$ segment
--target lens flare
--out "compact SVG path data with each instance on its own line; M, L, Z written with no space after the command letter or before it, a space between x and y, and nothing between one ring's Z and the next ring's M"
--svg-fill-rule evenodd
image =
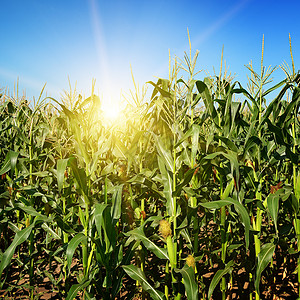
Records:
M118 119L120 112L120 105L118 102L114 101L110 102L106 101L103 103L102 109L104 117L109 120L114 120Z
M120 118L120 114L122 110L122 107L121 96L116 94L116 93L111 91L109 92L105 92L102 98L101 105L101 109L103 113L104 121L111 122L116 121Z

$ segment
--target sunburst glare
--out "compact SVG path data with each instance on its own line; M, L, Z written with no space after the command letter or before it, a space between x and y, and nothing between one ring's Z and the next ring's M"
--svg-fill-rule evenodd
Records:
M121 94L118 95L117 93L112 91L109 91L104 93L102 98L101 101L101 109L103 113L104 120L102 121L110 122L114 122L120 119L120 114L123 108L123 104L121 100Z

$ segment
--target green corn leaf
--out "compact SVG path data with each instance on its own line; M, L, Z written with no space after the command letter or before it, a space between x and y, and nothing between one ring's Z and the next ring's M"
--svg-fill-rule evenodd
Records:
M31 175L43 178L48 177L50 176L48 175L50 175L48 171L43 171L39 172L35 172L31 173Z
M180 139L175 145L175 149L176 148L179 146L186 140L191 136L194 134L194 130L195 130L194 128L195 126L200 128L199 125L198 125L194 123L183 135ZM197 128L196 131L198 130Z
M66 170L69 159L60 159L58 160L57 161L57 178L58 188L60 192L61 192L63 185L65 174L65 170Z
M167 249L158 247L155 243L145 236L143 229L140 227L139 227L126 233L126 236L131 236L138 240L142 241L145 247L150 251L154 253L157 257L161 259L165 259L169 260L168 254L167 253Z
M79 186L81 191L86 195L88 194L87 189L87 178L84 169L78 167L77 162L78 161L74 158L69 158L69 164L73 172L75 178Z
M250 220L249 215L245 207L239 202L229 197L227 199L221 200L203 203L198 203L202 206L208 209L219 209L224 206L234 204L235 208L240 215L242 219L244 227L245 227L245 234L246 248L250 247L249 246L249 242L250 224Z
M41 226L44 230L50 234L54 239L61 240L61 237L55 233L55 231L50 228L46 223L43 223Z
M70 289L66 298L66 300L70 300L74 299L77 295L79 291L83 290L85 288L90 285L91 280L86 280L88 281L84 281L78 284L72 285L72 287Z
M112 152L115 157L120 158L126 158L127 149L126 148L124 144L119 140L115 137L114 136L112 137L113 143L113 147Z
M167 201L166 205L168 214L171 216L174 216L176 212L174 211L175 209L174 200L172 196L173 188L173 181L161 157L158 157L158 161L160 172L161 172L162 180L161 180L164 187L164 195Z
M26 228L22 230L17 232L11 244L4 253L1 260L0 267L0 276L5 268L7 267L11 260L15 251L16 247L18 246L28 239L31 232L35 225L35 220L31 225Z
M237 127L237 122L239 122L238 120L239 112L243 110L241 108L242 106L240 102L232 102L231 105L231 109L230 107L231 113L231 119L229 119L231 123L231 127L230 129L229 136L231 136L234 131Z
M226 187L223 193L221 199L222 197L222 200L226 199L228 196L229 198L229 196L233 189L234 185L234 179L231 180L231 181Z
M286 79L282 80L282 81L278 83L274 86L263 92L263 93L262 97L266 97L265 96L278 88L283 85L286 84L287 80L288 79Z
M196 124L193 124L192 127L192 143L191 156L191 160L193 165L190 167L194 167L196 163L196 157L199 147L199 140L200 130L200 126Z
M259 254L258 255L258 263L256 271L255 288L257 293L259 293L259 285L261 277L261 275L263 271L267 266L271 260L276 247L277 246L271 243L269 243L264 245L263 245Z
M142 286L143 290L147 291L151 297L151 299L158 300L164 300L165 298L164 294L153 287L152 287L146 279L144 272L140 269L133 265L124 265L126 266L122 266L125 271L131 278L140 282Z
M123 283L123 279L125 275L125 271L123 269L122 271L122 275L119 275L116 280L113 280L112 285L112 299L116 299L117 298L117 294L119 293L121 289L124 284Z
M76 109L80 110L85 108L83 107L85 106L91 102L92 102L92 100L100 101L99 97L95 95L91 95L93 96L90 96L80 103L79 99L76 103L75 106L75 108L78 104L78 108Z
M255 110L258 110L259 109L258 105L256 101L251 95L248 91L241 87L239 88L237 88L232 90L232 94L236 93L237 94L241 93L243 94L251 100L251 101L254 105ZM250 108L252 107L250 106L249 106Z
M106 251L110 251L111 247L115 247L117 239L115 226L118 219L114 219L112 218L113 208L112 208L106 204L101 203L101 204L97 203L95 207L95 222L96 226L100 239L105 240L106 246L105 244ZM103 237L102 231L103 230L104 235Z
M145 83L149 84L148 83L154 86L156 90L160 92L160 94L164 97L170 98L171 96L170 92L169 92L165 90L160 87L158 86L160 85L153 83L155 82L149 81ZM158 82L159 83L161 80L158 81Z
M162 140L158 137L155 138L156 142L156 146L160 157L164 163L168 171L173 172L173 159L171 153L166 148L163 144Z
M190 235L190 231L186 229L181 229L180 232L181 236L187 241L190 246L191 248L192 246L192 241Z
M179 272L182 274L182 275L186 293L187 299L190 300L198 299L198 286L195 280L195 273L192 267L189 267L189 266L185 264L183 268L178 270L178 269L174 271Z
M221 136L215 136L216 141L217 140L220 140L231 150L235 152L238 152L238 149L234 143L229 139L225 137Z
M167 248L168 255L170 262L170 264L172 269L176 267L176 261L177 253L175 253L175 246L171 236L169 236L166 238Z
M273 124L272 123L268 118L266 121L266 122L270 131L270 132L274 133L274 137L276 142L280 145L286 145L286 143L285 138L283 133L282 128L279 127ZM284 134L287 135L287 133ZM291 136L290 137L291 139Z
M13 170L14 171L16 166L19 153L18 152L10 151L6 154L5 160L0 171L0 175L2 175L6 173L11 170Z
M46 270L42 273L44 273L45 277L47 277L51 282L54 286L58 286L56 285L58 284L53 275L54 274L52 274Z
M181 78L177 80L177 83L183 83L185 85L188 90L189 88L189 87L187 83ZM195 83L195 80L191 80L194 81ZM191 92L190 90L189 92Z
M30 141L29 140L24 133L23 130L22 130L18 127L14 125L12 125L12 129L13 128L18 132L18 136L20 139L21 140L28 145L30 145Z
M275 99L270 103L269 104L265 111L262 119L259 125L258 126L257 130L260 130L262 126L268 119L272 112L274 112L275 109L278 104L282 99L284 96L286 92L290 87L290 84L286 84L282 89Z
M209 287L208 295L208 299L210 299L216 286L217 286L220 281L222 277L230 272L231 272L232 268L234 264L234 262L232 259L231 261L227 263L224 269L221 269L217 271L213 278Z
M211 119L216 123L214 124L218 126L218 117L217 112L214 106L214 102L212 98L209 90L205 83L202 81L198 80L197 82L196 80L196 86L199 92L200 93L207 110L209 112Z
M231 162L231 166L232 172L231 170L233 177L235 174L235 178L237 183L237 188L239 188L238 182L239 182L240 175L239 168L239 164L238 160L237 153L232 151L228 151L228 153L223 153L223 155Z
M176 189L172 194L173 197L180 196L180 195L185 187L190 183L193 176L196 168L192 168L194 169L189 169L184 175L183 181L176 185Z
M117 239L116 226L118 220L119 219L114 216L115 211L113 206L112 208L104 210L103 219L103 227L105 227L105 231L112 246L113 247L115 247Z
M73 237L69 243L67 248L66 253L68 266L69 270L72 262L72 260L73 256L76 249L80 243L85 242L86 242L87 238L83 233L79 233Z
M294 121L294 112L297 107L299 104L300 99L298 90L298 94L295 88L293 95L292 100L288 105L285 110L283 114L280 115L278 119L279 119L278 124L285 124L285 128L287 126L290 126L290 123ZM299 95L296 95L297 94Z
M103 223L104 221L103 217L104 211L108 206L107 204L101 203L97 203L95 206L95 214L94 212L95 220L95 224L101 241L102 237L102 227L105 235L106 228Z
M204 159L209 160L213 159L218 156L221 155L228 159L231 163L231 167L232 171L231 170L233 177L235 174L236 182L239 182L240 175L238 158L237 155L237 153L232 151L228 150L226 154L226 152L216 152L208 155L204 157Z
M112 198L112 211L111 215L113 220L118 220L121 216L121 211L122 197L122 193L123 185L119 185L114 187L114 190ZM112 226L114 225L112 224L111 224Z
M259 146L261 144L261 140L256 136L252 136L248 138L246 138L246 140L245 145L243 151L243 157L245 157L247 153L252 147Z
M75 116L66 106L59 102L55 99L51 97L48 98L53 101L59 105L63 110L66 116L69 116L67 117L71 120L75 118Z
M298 201L299 203L300 201L300 172L297 177L295 189L295 194L296 198Z
M29 215L37 217L42 220L43 219L44 221L48 221L49 220L46 216L41 214L35 210L32 206L26 206L22 203L15 203L15 207L20 209L27 213Z
M70 224L72 225L71 223L69 224L63 221L63 220L60 216L56 215L54 219L54 220L60 229L67 233L71 234L75 234L77 232L73 229L74 228L70 226Z
M270 214L274 223L276 231L277 233L277 221L278 217L279 203L279 196L276 192L275 194L269 194L266 200L267 200L267 206Z
M88 227L87 226L87 224L84 213L81 207L79 207L78 212L79 219L84 228Z

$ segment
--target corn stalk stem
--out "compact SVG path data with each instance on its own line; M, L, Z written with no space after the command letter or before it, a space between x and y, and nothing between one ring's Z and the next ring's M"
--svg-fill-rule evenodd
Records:
M34 295L34 279L33 281L34 275L34 260L32 257L32 255L34 251L34 229L32 229L32 230L29 237L29 246L30 266L29 270L30 288L30 298L33 299ZM32 163L33 157L33 131L32 133L33 125L33 115L32 117L30 127L29 136L30 134L29 145L29 161L30 159L29 168L29 173L30 171L29 180L30 186L34 185L33 184L33 179L32 175L33 171L33 161ZM30 196L30 204L33 208L34 206L34 200L33 196ZM29 215L29 224L32 224L33 220L33 216Z
M295 213L294 222L295 231L296 231L297 246L298 254L300 251L300 220L297 215L297 213ZM294 140L293 151L295 154L296 152L296 136L295 127L296 119L296 115L294 115L294 121L292 124L292 135ZM293 181L294 191L296 191L297 185L297 175L296 164L293 164ZM298 281L298 295L300 295L300 257L298 257L297 265ZM300 199L297 199L298 203L300 200Z
M83 242L82 245L83 266L84 276L87 277L88 273L88 239L89 221L89 207L88 203L86 203L85 208L85 220L84 229L84 233L86 237L86 241Z
M227 247L226 232L225 228L226 224L226 207L221 207L220 210L220 221L221 241L221 250L222 248L221 255L221 259L225 266L226 260L226 249ZM221 280L221 284L222 300L225 300L226 298L226 278L223 276ZM223 197L223 181L221 175L220 177L220 190L221 200Z
M254 236L255 248L256 258L258 258L258 254L260 253L261 249L260 236L262 217L262 212L260 208L257 208L256 218L256 222L254 218L253 219L253 229L259 232ZM263 81L264 69L263 65L264 45L264 35L263 37L262 46L261 67L260 83L259 90L259 127L261 127L262 114L263 112L262 104L263 96L262 98L263 86ZM256 198L260 201L262 201L262 194L260 190L256 192ZM261 160L261 153L259 150L258 155L258 165L260 168ZM259 296L258 292L260 291L255 291L255 300L259 300ZM259 189L261 189L262 185L262 179L260 179L259 182ZM258 136L260 140L261 138L261 129L259 129ZM258 178L257 178L255 170L254 169L254 173L256 182L258 182Z

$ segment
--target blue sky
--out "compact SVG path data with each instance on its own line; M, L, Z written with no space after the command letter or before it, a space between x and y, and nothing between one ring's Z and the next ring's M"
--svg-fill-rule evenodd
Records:
M142 86L146 81L153 80L157 77L168 77L169 48L172 56L183 58L184 52L189 50L187 32L189 27L193 53L200 50L197 68L213 72L213 67L219 70L222 48L224 44L224 58L230 71L236 74L236 79L245 84L248 72L244 66L252 60L255 69L259 71L260 63L262 37L265 36L265 65L279 65L286 61L290 64L289 43L289 33L291 34L294 58L297 71L300 67L300 34L299 17L300 1L252 0L244 0L180 1L176 0L144 1L129 0L123 1L80 0L1 0L0 36L1 40L0 55L0 88L8 88L11 93L18 78L20 95L25 89L27 98L38 97L45 82L47 95L59 99L64 90L68 90L68 76L73 87L77 81L77 90L88 96L91 90L92 79L96 79L96 87L100 94L105 91L118 94L120 90L126 92L133 87L130 69L131 64L136 81ZM275 72L275 80L283 78L282 70ZM198 77L203 78L206 74L202 72Z

